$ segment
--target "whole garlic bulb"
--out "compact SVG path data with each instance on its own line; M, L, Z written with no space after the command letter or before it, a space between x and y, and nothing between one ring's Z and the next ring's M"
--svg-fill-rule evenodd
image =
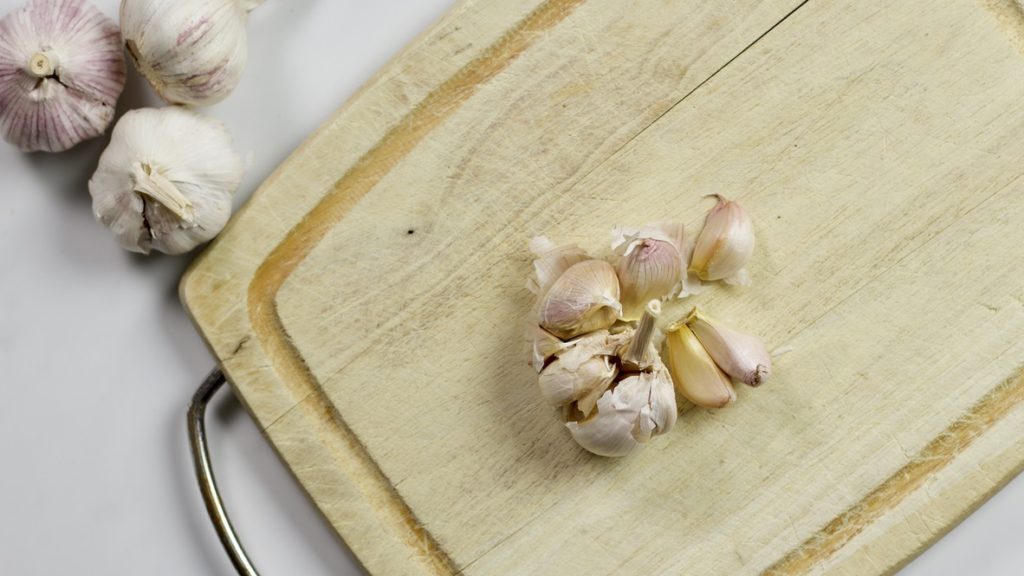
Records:
M128 52L140 72L163 99L170 103L204 106L213 104L225 98L238 85L247 60L247 12L262 2L250 0L122 0L120 11L121 34Z
M127 250L147 254L153 249L170 254L184 253L217 235L227 222L231 212L231 197L240 184L243 170L241 157L232 150L230 135L221 123L183 108L170 107L161 109L140 109L126 113L114 128L108 148L103 152L96 171L88 183L95 216L112 231L120 245Z
M4 139L26 151L59 152L103 133L114 118L115 104L125 84L125 63L119 42L117 25L85 0L31 0L27 5L0 20L0 130Z

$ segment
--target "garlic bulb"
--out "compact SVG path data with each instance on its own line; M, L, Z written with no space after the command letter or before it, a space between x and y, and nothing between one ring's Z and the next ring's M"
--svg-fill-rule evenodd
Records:
M715 194L718 201L706 216L704 227L696 240L689 268L693 272L703 281L724 280L729 283L745 285L750 284L745 269L754 247L754 234L752 222L744 209L737 203Z
M59 152L103 133L114 118L115 104L125 84L125 65L118 39L118 26L85 0L31 0L28 4L0 20L0 130L4 139L26 151Z
M584 333L609 327L614 323L621 311L619 285L614 269L605 260L583 260L572 265L553 282L540 301L538 312L540 326L557 337L565 339Z
M577 418L571 412L566 426L577 443L588 451L601 456L614 457L624 456L654 436L666 433L674 426L677 416L677 411L671 378L661 365L651 372L641 372L627 376L599 398L596 411L590 418Z
M163 99L170 103L205 106L216 103L226 97L239 83L247 58L247 12L261 2L239 0L122 0L120 11L121 33L128 52L140 72Z
M113 232L120 245L128 250L147 254L153 249L170 254L183 253L216 236L230 217L232 195L239 186L242 175L242 160L232 149L230 135L221 123L182 108L172 107L161 109L142 109L126 113L114 128L110 144L101 156L98 168L88 183L95 216Z
M715 362L723 371L734 379L754 387L758 386L766 381L771 371L771 358L762 341L757 337L734 330L727 327L701 313L695 307L685 321L686 325L692 330L697 339Z
M721 408L736 399L735 392L729 378L716 364L689 327L684 324L676 327L666 334L666 362L677 390L686 398L698 406L709 408Z
M646 304L653 299L665 299L678 291L683 275L684 230L681 224L650 226L638 229L616 229L613 233L612 248L621 256L616 269L620 283L623 319L632 320L640 317Z

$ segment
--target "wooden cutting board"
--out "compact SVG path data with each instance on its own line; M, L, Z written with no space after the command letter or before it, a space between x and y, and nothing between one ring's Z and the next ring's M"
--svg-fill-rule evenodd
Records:
M641 0L465 0L376 77L279 168L183 279L182 298L251 413L320 509L369 570L378 574L866 574L891 572L930 545L1024 466L1024 8L1018 1L887 2ZM695 226L710 203L701 196L719 192L740 199L754 219L758 241L749 289L719 289L700 298L701 307L789 353L778 358L772 382L758 390L740 389L738 403L720 412L685 408L676 429L625 460L599 459L580 450L541 399L521 336L532 297L523 286L530 267L527 239L539 233L601 251L612 225L678 219Z

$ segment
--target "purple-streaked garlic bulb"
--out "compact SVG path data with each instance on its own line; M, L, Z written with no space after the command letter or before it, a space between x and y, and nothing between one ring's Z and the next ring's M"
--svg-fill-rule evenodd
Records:
M103 133L114 118L116 102L125 84L125 66L117 25L86 0L31 0L28 4L0 20L0 131L4 139L25 151L59 152Z
M120 11L121 31L126 49L140 72L167 103L203 106L214 104L229 95L239 83L247 60L247 13L263 0L122 0Z
M241 181L243 169L242 160L232 147L230 135L220 122L181 107L169 107L161 109L141 109L126 113L113 129L110 144L101 156L98 168L88 183L95 216L113 232L119 244L126 250L147 254L153 249L170 254L184 253L216 236L226 224L231 212L231 200Z

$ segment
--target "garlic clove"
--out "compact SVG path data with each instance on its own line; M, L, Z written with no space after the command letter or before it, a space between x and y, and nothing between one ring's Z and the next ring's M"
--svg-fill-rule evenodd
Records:
M671 329L666 335L666 362L676 389L681 394L696 405L707 408L721 408L736 399L735 392L729 378L716 364L689 327L684 324Z
M643 372L628 376L602 395L598 401L596 411L587 418L581 418L582 414L571 411L566 427L580 446L597 455L609 457L624 456L652 437L669 431L675 423L677 412L671 379L663 368L652 372Z
M532 239L530 243L530 250L536 257L533 263L534 273L527 283L527 288L539 297L543 296L555 281L570 267L579 262L589 259L588 254L574 244L562 245L556 245L546 237L539 236Z
M572 265L555 281L541 299L538 311L539 325L559 338L566 339L585 333L610 327L617 319L621 310L619 299L619 284L614 270L610 264L601 260L586 260Z
M695 307L685 321L703 347L719 367L732 378L753 387L759 386L767 380L771 371L771 358L763 342L755 336L737 331L727 327L703 314Z
M542 394L547 402L554 406L559 406L579 399L597 389L604 390L611 384L617 373L617 369L611 362L609 356L593 356L576 366L572 366L557 359L541 371L538 381ZM580 407L584 414L589 414L590 410Z
M127 112L114 128L109 145L101 156L98 167L89 182L95 216L113 232L119 244L127 250L147 254L153 249L170 254L183 253L216 236L225 225L231 213L231 200L242 179L242 160L232 148L230 135L221 123L183 108L172 107L161 109L143 109Z
M717 202L707 215L704 226L696 241L688 269L705 281L725 280L738 275L736 282L749 284L742 273L753 251L754 245L754 234L752 222L744 209L737 203L716 194Z
M62 2L32 0L0 21L0 131L4 139L25 151L59 152L68 149L82 141L102 135L113 119L116 104L125 84L125 64L119 41L117 25L86 0L67 0Z
M122 0L120 11L121 33L125 47L140 72L167 103L205 106L218 102L231 93L240 81L247 59L247 13L259 3L253 0Z
M614 230L612 247L620 257L616 269L619 278L622 295L623 319L630 320L639 318L647 302L653 299L665 299L678 291L684 272L683 252L684 248L684 231L681 223L658 226L650 226L635 230L622 228Z

